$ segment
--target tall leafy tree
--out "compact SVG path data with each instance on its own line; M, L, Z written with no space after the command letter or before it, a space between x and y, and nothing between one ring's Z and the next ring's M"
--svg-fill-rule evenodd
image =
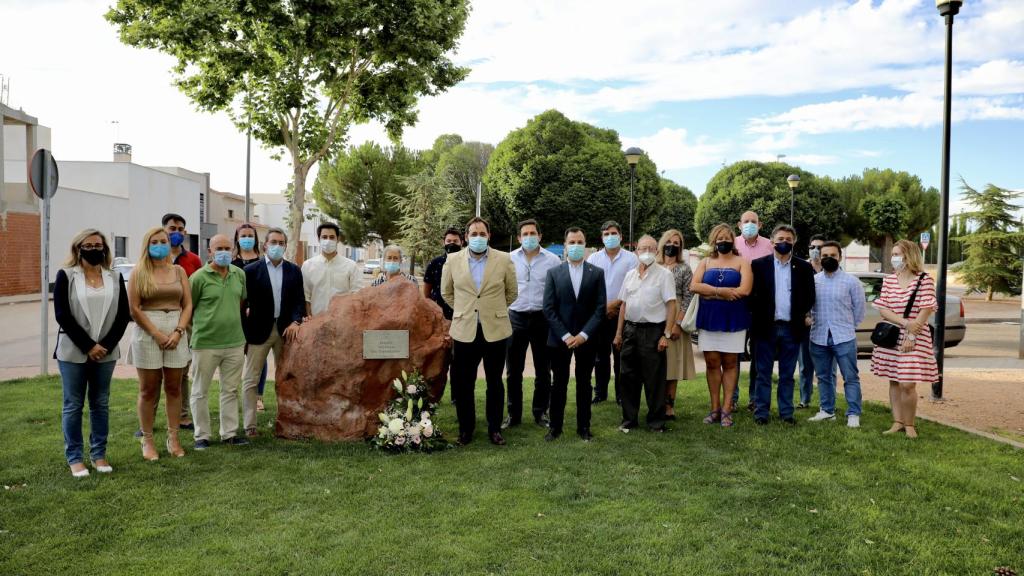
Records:
M625 234L628 227L630 191L630 169L624 157L618 134L614 131L571 120L556 110L550 110L530 119L525 127L513 131L494 149L484 175L484 212L495 224L498 242L508 241L517 220L536 217L543 233L550 239L558 239L568 226L581 226L592 241L596 240L601 223L609 219L621 222ZM637 166L634 196L634 241L650 226L662 203L662 188L655 164L644 155Z
M1010 293L1021 277L1021 259L1024 246L1024 230L1012 214L1022 206L1012 203L1014 199L1021 197L1022 193L1003 189L989 183L981 192L969 186L965 180L961 179L962 196L975 209L965 215L976 225L972 233L958 238L966 246L966 258L960 272L960 278L967 283L969 291L985 291L987 300L991 300L995 292Z
M226 111L239 130L250 131L263 145L291 158L293 194L289 204L291 234L298 238L306 196L306 178L310 168L342 147L350 124L374 120L383 123L392 139L398 141L404 127L417 120L416 104L418 97L443 92L463 79L469 70L455 65L448 56L456 47L469 14L468 0L403 0L395 2L363 2L355 0L240 0L234 1L118 0L105 17L118 27L121 41L129 46L158 49L175 57L174 82L202 111ZM288 256L293 258L297 243L290 243Z
M443 151L439 156L435 170L436 175L452 190L454 215L463 223L475 213L477 185L482 186L484 173L494 149L493 145L480 142L461 142Z
M321 212L338 221L349 244L361 245L371 236L379 237L385 244L398 237L401 231L399 223L401 199L405 197L407 189L402 179L419 171L422 167L415 154L402 146L384 148L373 142L366 142L360 146L350 148L322 165L313 188L313 196Z
M664 231L671 229L677 229L684 235L686 246L693 246L700 245L702 240L695 238L694 221L697 204L697 198L689 189L666 178L661 178L662 192L662 203L657 214L648 226L647 231L658 239Z
M698 202L695 218L695 226L702 243L715 224L724 223L735 226L744 212L750 210L757 212L762 224L762 233L766 235L777 225L790 223L791 199L795 205L795 226L800 248L806 246L812 234L823 234L828 237L836 237L842 229L844 209L833 190L832 182L795 167L778 162L741 161L722 168L711 180ZM800 175L801 182L793 196L787 184L787 177L792 174Z
M410 255L410 274L414 271L415 264L419 261L425 266L426 260L434 255L443 240L443 234L453 219L452 193L444 179L433 174L429 168L425 168L415 174L401 178L401 184L407 189L405 194L392 196L392 200L397 207L400 217L397 223L401 233L401 244Z

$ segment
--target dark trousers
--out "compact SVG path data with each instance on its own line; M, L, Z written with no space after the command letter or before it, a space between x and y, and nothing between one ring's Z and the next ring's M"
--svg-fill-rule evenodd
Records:
M621 352L622 364L621 375L623 426L634 427L639 424L639 407L642 390L645 394L648 409L647 423L650 428L661 428L664 424L665 418L666 352L658 350L658 343L665 330L665 323L640 323L626 322L623 332L623 340Z
M456 412L461 436L471 436L475 430L476 420L475 391L476 378L479 365L483 360L486 382L486 415L489 433L500 432L503 412L504 388L502 380L508 338L492 342L486 342L481 328L478 324L477 334L473 342L467 343L455 341L453 347L452 383L456 396Z
M621 370L620 365L620 351L616 350L612 344L617 330L617 318L611 319L605 317L596 336L596 344L594 368L595 379L594 398L600 400L606 400L608 396L608 388L609 382L614 376L614 388L617 400L622 398L619 380Z
M563 427L571 360L575 355L575 389L577 433L590 429L591 409L591 374L595 357L593 344L589 341L578 348L571 350L563 344L549 348L553 375L550 399L550 430L556 434L562 433Z
M769 338L756 338L756 351L757 379L754 418L767 419L770 413L773 369L775 361L779 363L779 378L777 394L779 416L784 419L793 417L794 410L793 397L795 380L794 374L800 349L800 341L795 338L788 322L777 322L772 326Z
M752 404L755 400L755 394L757 375L756 345L756 340L750 337L750 332L748 329L747 338L748 351L750 358L748 392L748 401ZM739 396L739 382L734 389L732 400L733 407L738 406Z
M548 344L548 323L541 311L531 312L518 312L509 310L513 333L508 342L507 367L508 415L511 424L521 423L523 403L523 374L528 346L532 351L535 373L535 383L532 404L532 412L535 419L541 418L548 408L550 397L551 375Z

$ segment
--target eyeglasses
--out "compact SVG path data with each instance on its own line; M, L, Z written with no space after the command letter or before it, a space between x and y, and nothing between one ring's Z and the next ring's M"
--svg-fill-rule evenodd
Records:
M80 250L102 250L106 247L102 244L83 244L79 246Z

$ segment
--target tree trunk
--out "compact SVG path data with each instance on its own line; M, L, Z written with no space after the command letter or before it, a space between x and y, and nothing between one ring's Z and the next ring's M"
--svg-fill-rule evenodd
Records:
M892 236L887 235L883 241L882 252L882 270L886 273L891 273L893 270L890 262L893 245L894 244Z
M986 301L990 302L993 300L994 290L992 286L990 286L987 291Z
M298 158L293 155L292 162L294 167L292 196L289 204L288 215L289 220L288 231L289 239L286 251L286 258L291 261L295 261L295 257L301 242L301 231L304 220L305 191L304 185L307 174Z

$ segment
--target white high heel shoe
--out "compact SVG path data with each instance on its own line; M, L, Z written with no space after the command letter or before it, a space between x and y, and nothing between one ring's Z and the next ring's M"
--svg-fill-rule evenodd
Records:
M99 465L92 463L93 468L99 473L104 474L108 474L113 472L113 468L108 464L103 465Z
M71 470L72 476L75 478L85 478L90 476L89 470L87 468L83 468L80 470Z

